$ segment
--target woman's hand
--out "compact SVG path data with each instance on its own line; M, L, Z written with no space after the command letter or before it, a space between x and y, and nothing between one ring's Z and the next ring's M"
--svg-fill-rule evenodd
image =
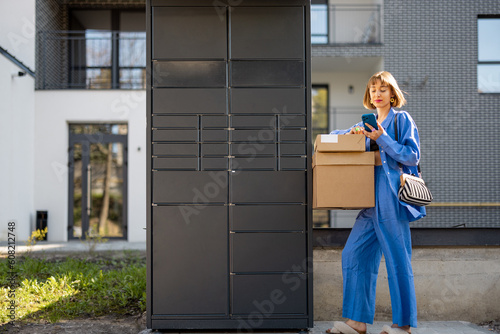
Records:
M361 127L357 126L352 128L351 129L349 133L350 134L363 134L363 129Z
M379 130L377 130L367 123L364 124L371 129L371 132L363 130L362 130L364 135L369 138L375 141L384 133L384 129L378 121L377 120L378 129Z

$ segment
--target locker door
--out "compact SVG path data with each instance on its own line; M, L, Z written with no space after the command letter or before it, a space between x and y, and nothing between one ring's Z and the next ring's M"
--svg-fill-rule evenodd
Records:
M227 209L222 206L195 207L191 206L158 206L153 209L153 263L154 267L153 280L156 287L153 297L153 311L158 314L181 315L226 315L228 310L227 269L228 254L227 249Z

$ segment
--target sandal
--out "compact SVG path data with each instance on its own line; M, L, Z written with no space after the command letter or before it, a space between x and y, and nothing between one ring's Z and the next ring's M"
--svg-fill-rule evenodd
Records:
M326 329L326 333L333 334L366 334L366 331L358 331L343 322L335 321L332 328L327 330Z
M391 334L411 334L411 332L408 332L400 328L394 328L387 325L384 325L382 331L382 333Z

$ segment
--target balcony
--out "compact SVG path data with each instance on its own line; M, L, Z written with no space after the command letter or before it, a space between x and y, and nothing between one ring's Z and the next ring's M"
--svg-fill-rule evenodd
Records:
M95 30L86 30L84 31L43 31L39 33L37 62L38 68L37 89L146 89L146 32L101 31Z
M382 24L381 5L377 4L313 4L311 7L311 40L313 45L324 44L328 45L365 44L378 44L382 43L382 34L381 30Z

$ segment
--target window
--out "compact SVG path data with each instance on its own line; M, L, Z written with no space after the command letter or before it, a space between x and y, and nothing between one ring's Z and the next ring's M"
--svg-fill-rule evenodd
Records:
M500 93L500 16L480 16L478 19L478 65L477 69L478 87L478 93Z
M338 4L327 0L312 0L311 7L311 44L377 44L382 42L382 5L377 3Z
M51 38L61 41L67 49L70 56L67 88L106 89L144 89L146 85L146 45L145 18L144 11L117 9L110 10L72 10L70 18L70 31L64 32L49 32L57 35Z
M328 0L313 0L311 4L311 44L328 44Z

